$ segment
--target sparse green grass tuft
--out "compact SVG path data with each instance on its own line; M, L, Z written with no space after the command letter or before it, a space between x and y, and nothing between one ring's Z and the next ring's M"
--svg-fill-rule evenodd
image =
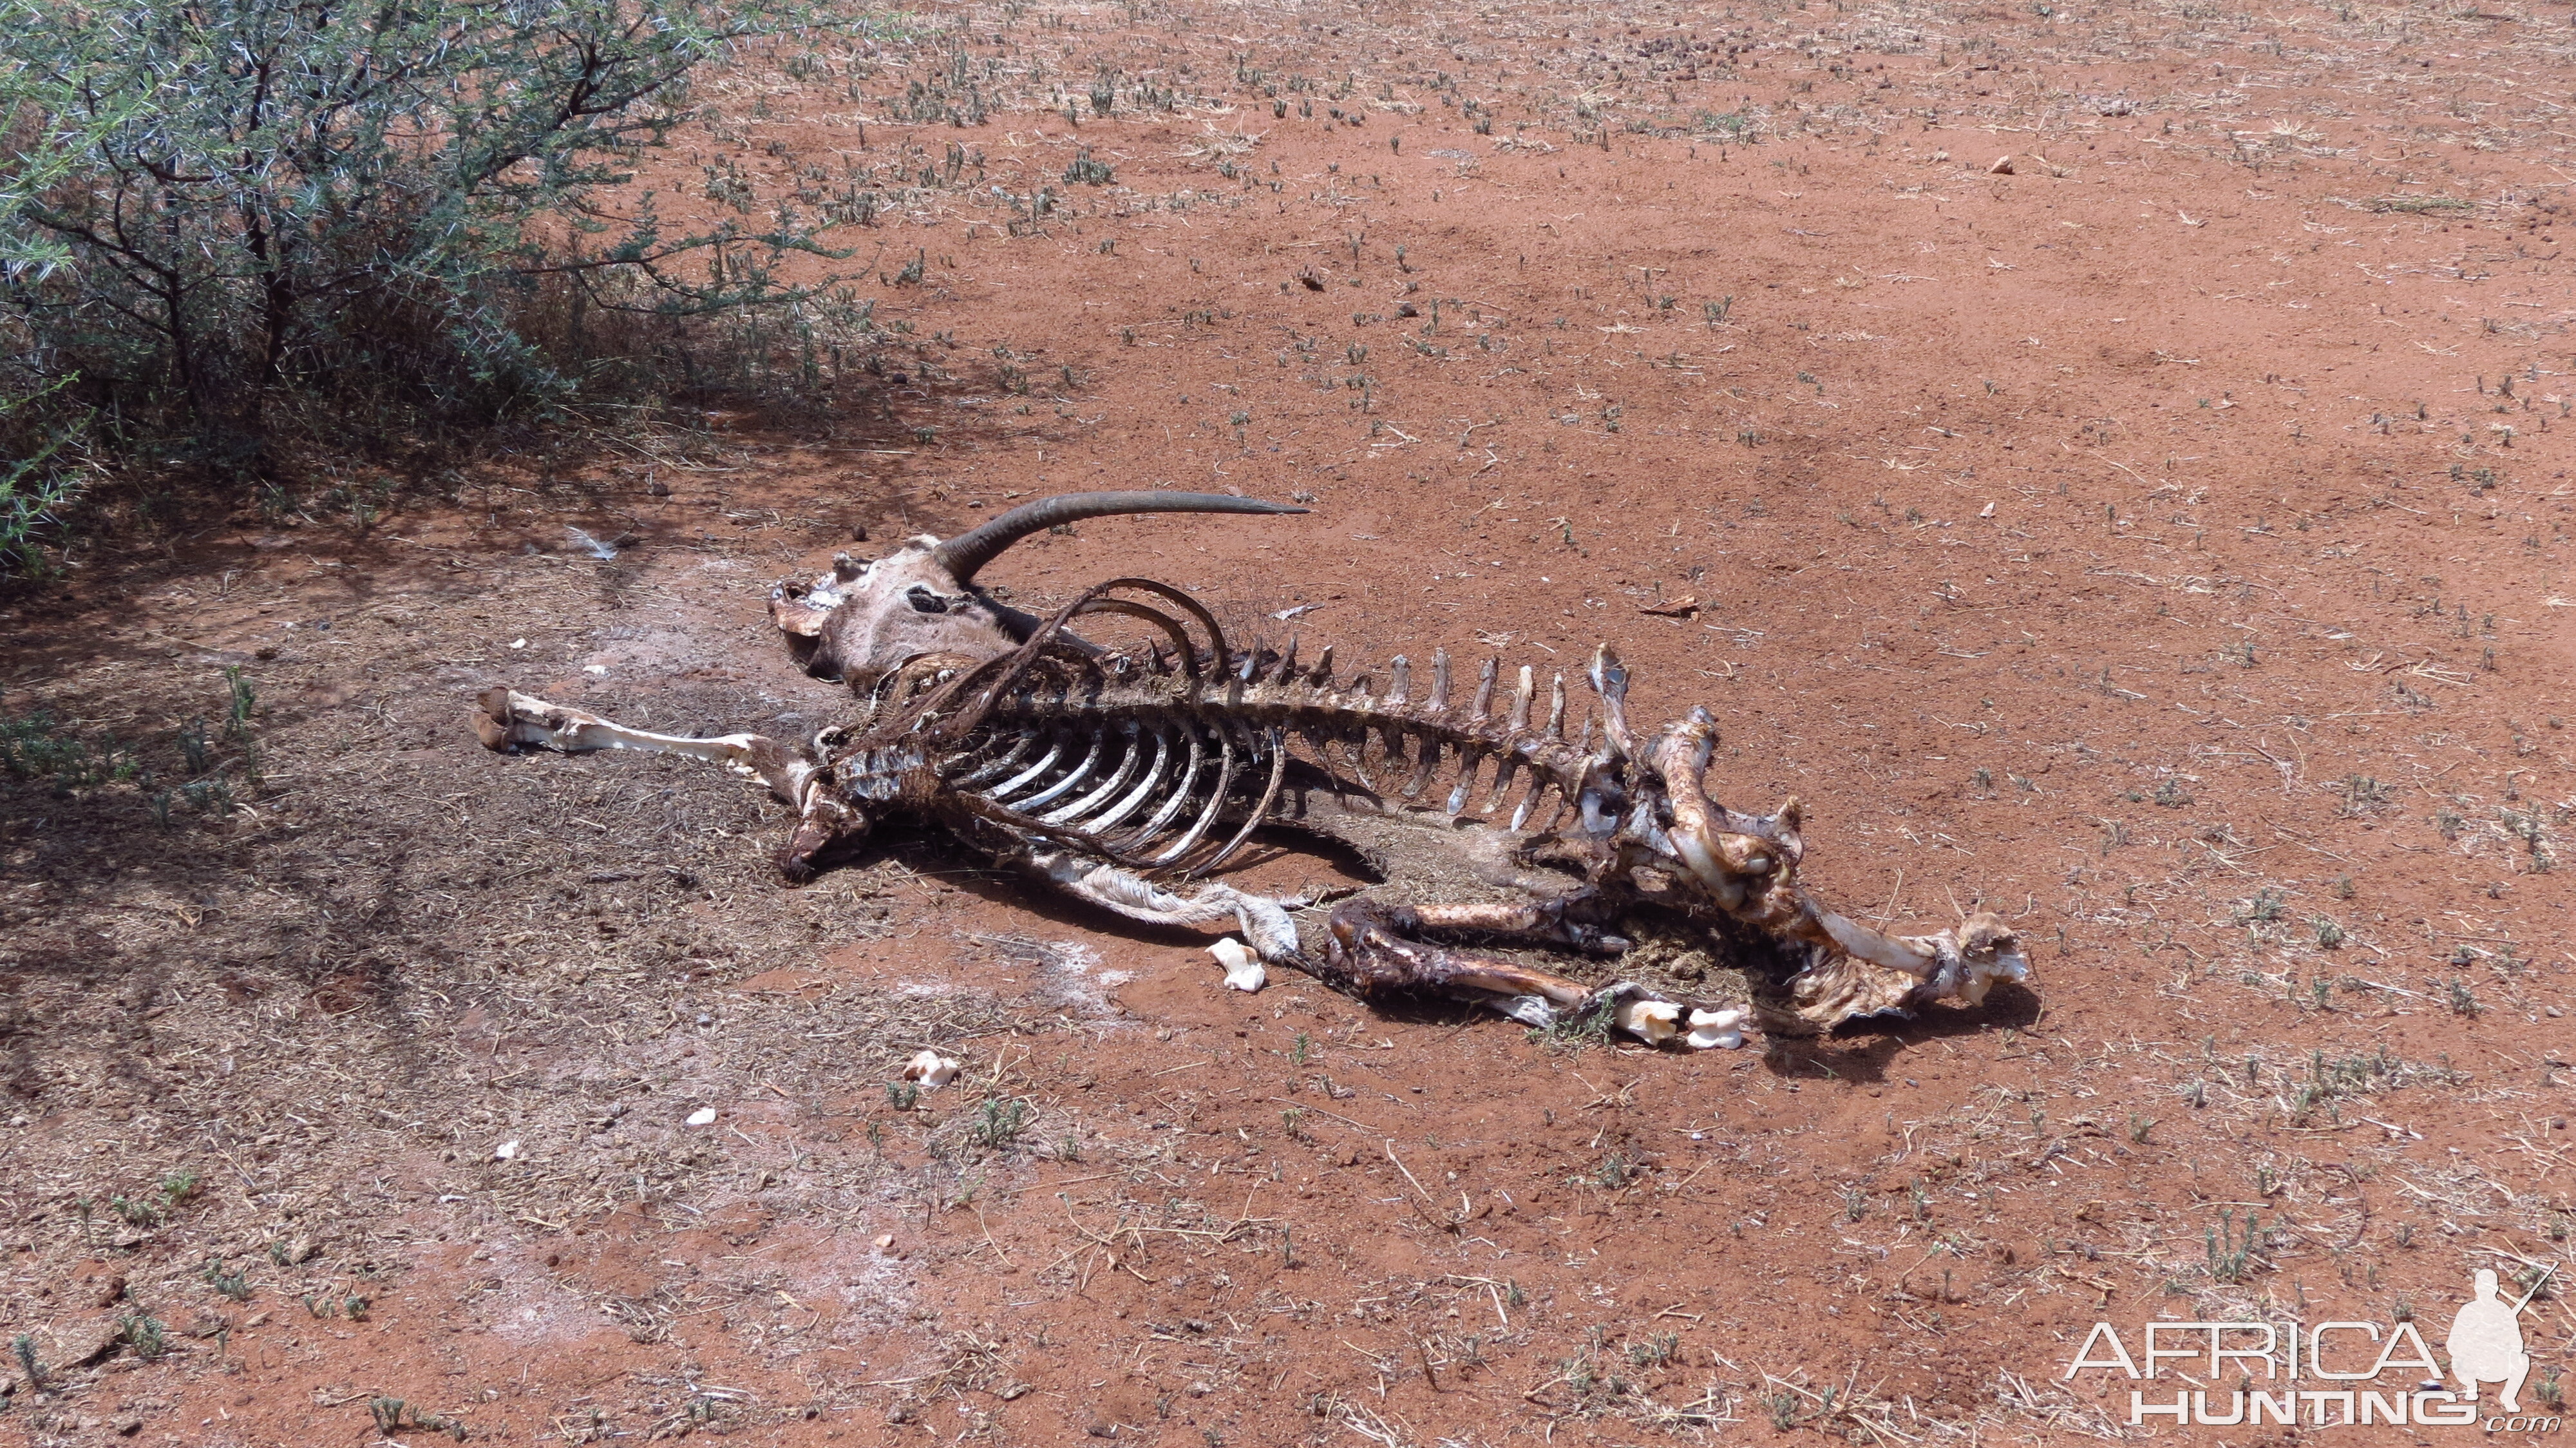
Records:
M1613 1013L1609 1005L1597 1004L1587 1009L1558 1013L1548 1026L1531 1028L1526 1035L1530 1041L1555 1049L1574 1052L1593 1046L1606 1046L1609 1041Z
M2236 1228L2232 1209L2222 1208L2220 1223L2209 1231L2207 1239L2208 1268L2212 1279L2222 1283L2241 1283L2255 1272L2269 1265L2264 1255L2272 1234L2259 1223L2259 1213L2248 1211L2241 1234Z
M2442 195L2383 195L2365 203L2370 211L2382 213L2419 214L2471 211L2476 210L2476 203L2466 199Z
M1680 1356L1680 1336L1678 1331L1650 1334L1646 1339L1629 1343L1627 1354L1631 1363L1641 1368L1661 1367L1674 1361Z
M135 1352L137 1357L148 1363L156 1361L168 1351L165 1325L147 1313L135 1313L122 1316L118 1322L119 1337Z
M970 1129L970 1136L979 1145L994 1151L1007 1149L1019 1139L1034 1115L1034 1105L1025 1099L990 1098L984 1102L981 1114Z
M253 1293L246 1273L226 1269L220 1257L207 1261L203 1272L204 1278L219 1293L237 1302L247 1301Z
M1640 1166L1623 1152L1613 1150L1605 1156L1600 1164L1587 1178L1593 1184L1612 1191L1623 1189L1636 1179L1640 1171Z

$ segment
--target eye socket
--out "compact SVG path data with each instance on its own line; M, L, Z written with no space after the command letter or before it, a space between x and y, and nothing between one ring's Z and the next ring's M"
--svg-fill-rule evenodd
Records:
M906 601L916 612L927 614L944 614L950 610L949 602L924 585L915 585L906 591Z

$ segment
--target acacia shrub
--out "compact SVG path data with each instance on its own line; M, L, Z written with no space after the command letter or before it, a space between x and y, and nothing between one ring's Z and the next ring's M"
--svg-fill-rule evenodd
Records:
M713 218L678 226L633 178L637 162L692 114L690 76L746 39L785 32L818 18L809 0L373 0L137 0L82 6L0 0L0 356L0 506L1 559L71 486L63 442L86 423L90 448L182 445L195 459L257 472L281 434L330 430L344 437L523 415L672 378L724 372L695 351L714 336L777 338L865 315L846 292L782 279L782 263L799 254L838 257L794 205L737 197Z

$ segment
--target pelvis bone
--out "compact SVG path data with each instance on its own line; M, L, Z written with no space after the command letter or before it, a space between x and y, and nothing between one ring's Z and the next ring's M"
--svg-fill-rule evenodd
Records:
M1378 682L1336 671L1330 648L1302 663L1298 647L1238 649L1188 594L1145 578L1110 581L1045 620L1007 610L973 587L974 574L1014 540L1065 519L1138 511L1298 512L1229 497L1153 494L1077 495L1031 504L947 543L920 537L874 565L837 564L829 580L774 591L771 610L810 668L861 688L860 721L795 743L745 733L704 739L656 735L496 687L481 698L476 727L493 749L638 750L691 754L758 778L797 815L779 862L792 879L890 815L943 827L967 852L1129 920L1239 930L1252 956L1370 999L1427 995L1477 1003L1536 1026L1593 1019L1653 1045L1736 1046L1747 1024L1778 1034L1815 1034L1862 1016L1906 1016L1943 1000L1976 1007L1998 983L2026 981L2028 965L2009 923L1984 912L1927 935L1889 936L1824 906L1803 884L1802 806L1793 797L1766 815L1739 814L1710 796L1705 779L1718 731L1706 710L1643 734L1627 718L1628 672L1605 646L1584 675L1598 715L1570 738L1565 679L1551 680L1542 716L1531 668L1505 689L1500 660L1486 661L1469 687L1435 651L1425 680L1400 656ZM1588 982L1560 972L1567 957L1615 961L1630 945L1619 932L1640 917L1676 923L1745 975L1750 999L1720 1000L1626 980ZM1388 865L1388 879L1331 904L1248 891L1219 878L1261 837L1325 836ZM1384 845L1388 820L1431 821L1449 866L1480 858L1495 869L1409 869L1404 849ZM1115 652L1080 636L1085 619L1141 624L1160 641L1143 651Z

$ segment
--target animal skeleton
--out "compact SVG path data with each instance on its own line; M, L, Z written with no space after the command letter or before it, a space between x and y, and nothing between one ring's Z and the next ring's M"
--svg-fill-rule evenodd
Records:
M500 688L485 693L475 723L490 748L639 749L718 761L758 778L799 816L779 863L792 879L810 875L822 853L897 814L942 826L973 852L1117 914L1156 925L1237 926L1257 957L1369 999L1429 995L1480 1003L1535 1026L1598 1018L1652 1044L1736 1045L1747 1013L1686 993L1624 981L1596 986L1496 951L1622 954L1629 919L1676 921L1746 975L1754 1019L1774 1033L1814 1034L1861 1015L1907 1014L1940 999L1978 1005L1997 981L2024 981L2028 965L2007 922L1981 912L1933 934L1894 938L1826 908L1800 883L1802 807L1793 796L1767 815L1743 815L1709 798L1703 783L1718 731L1705 709L1651 733L1631 727L1626 670L1605 645L1584 673L1600 713L1569 739L1564 676L1550 683L1543 718L1531 668L1506 691L1495 659L1463 690L1445 649L1433 653L1426 687L1401 655L1380 684L1336 672L1330 647L1307 665L1292 638L1283 649L1234 647L1205 608L1175 587L1136 577L1101 583L1044 621L1007 607L974 585L974 573L1018 539L1075 518L1147 511L1303 512L1217 495L1103 492L1034 502L951 541L919 536L872 565L839 557L827 578L773 589L771 614L812 673L848 680L864 701L861 719L794 744L747 733L701 739L648 733ZM1392 867L1391 888L1352 892L1314 926L1312 900L1255 893L1214 878L1263 831L1335 840ZM1390 820L1433 825L1457 899L1428 898L1384 828ZM1143 652L1108 650L1073 631L1085 619L1128 619L1161 636Z

